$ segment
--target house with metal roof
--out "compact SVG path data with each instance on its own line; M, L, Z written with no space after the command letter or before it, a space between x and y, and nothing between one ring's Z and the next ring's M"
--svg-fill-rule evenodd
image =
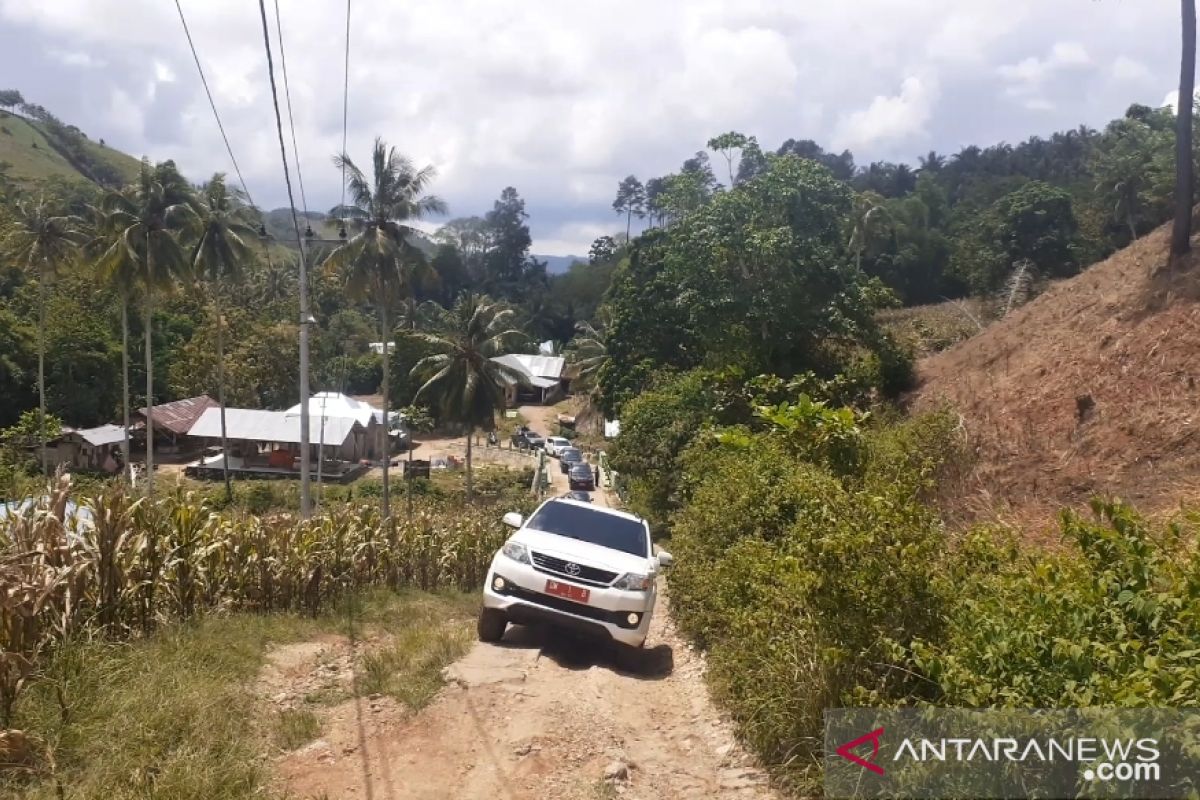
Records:
M51 461L56 464L65 464L77 470L104 472L111 474L119 472L121 468L121 446L124 439L124 427L117 425L107 424L92 428L76 429L67 428L57 437L49 442L47 446Z
M508 354L491 358L495 362L503 364L522 376L521 381L507 379L506 402L509 407L515 406L522 402L532 402L546 404L555 402L565 394L564 373L566 363L564 358L557 356L522 354Z
M229 445L229 471L239 477L283 477L300 475L301 450L300 415L282 411L268 411L253 409L225 408L226 439ZM308 458L314 474L330 480L350 480L365 469L361 462L371 457L367 428L352 417L329 417L322 421L316 418L310 419ZM224 456L221 452L221 412L219 407L206 409L189 431L188 437L208 446L203 456L184 470L190 477L219 478L224 471ZM318 470L316 459L323 459Z
M195 423L205 411L218 406L217 401L207 395L202 395L195 397L182 399L152 406L152 413L156 450L167 452L176 452L187 445L186 437ZM145 428L147 408L143 407L134 412L131 428L141 431Z
M383 412L368 403L337 392L318 392L309 399L310 426L318 429L332 419L349 419L358 422L367 431L365 458L381 460L384 456L387 433L383 421ZM303 405L298 403L284 412L291 416L299 417Z

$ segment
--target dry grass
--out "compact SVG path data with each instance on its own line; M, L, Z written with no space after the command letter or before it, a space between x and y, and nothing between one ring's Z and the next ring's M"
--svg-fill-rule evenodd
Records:
M1079 505L1095 494L1114 494L1153 514L1200 500L1200 391L1200 306L1196 301L1200 275L1189 260L1166 270L1169 229L1164 227L1074 278L1053 285L1039 297L980 334L919 364L922 385L911 400L918 412L948 403L961 414L978 460L966 493L954 509L970 518L993 517L1036 532L1053 528L1053 512L1063 505Z
M406 643L417 649L400 660L440 672L451 652L439 645L443 629L464 629L464 608L477 602L475 595L372 592L344 596L336 608L315 618L290 614L250 614L212 615L184 624L170 626L151 638L130 643L76 640L62 645L18 705L14 723L32 736L43 752L36 770L18 773L0 771L0 796L36 800L53 797L128 800L157 797L185 800L228 800L270 796L269 756L278 749L291 749L320 736L320 715L312 708L278 710L255 693L255 681L272 646L353 630L364 631L398 619L408 619ZM388 672L386 680L400 682L403 678Z
M917 357L923 357L940 352L981 332L997 315L992 303L978 299L961 299L937 304L885 310L877 313L876 318L882 327L900 342L909 346Z

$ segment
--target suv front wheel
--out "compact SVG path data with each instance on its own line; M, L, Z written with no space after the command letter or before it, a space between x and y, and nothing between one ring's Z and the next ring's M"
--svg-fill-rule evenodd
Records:
M498 609L484 608L480 612L477 623L477 629L478 639L483 642L494 643L501 640L507 626L507 620L504 612Z

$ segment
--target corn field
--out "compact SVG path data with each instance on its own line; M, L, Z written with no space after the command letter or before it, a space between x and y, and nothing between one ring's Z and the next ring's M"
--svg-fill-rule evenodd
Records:
M147 635L163 623L186 619L204 610L304 611L315 615L328 602L350 590L371 586L474 589L483 583L488 562L506 537L496 511L457 504L449 511L424 503L410 520L383 525L376 507L347 505L305 522L289 514L259 516L218 511L190 492L152 501L132 498L118 485L89 498L72 498L69 477L63 475L41 501L27 505L0 521L0 730L9 724L16 697L57 642L73 636L123 638ZM90 523L73 523L68 504L73 499L92 514Z

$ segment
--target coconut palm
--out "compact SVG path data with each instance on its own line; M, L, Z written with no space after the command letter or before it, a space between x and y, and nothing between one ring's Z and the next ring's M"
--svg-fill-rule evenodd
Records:
M599 376L602 369L610 359L606 343L606 332L608 319L607 308L601 307L596 324L586 321L581 321L576 324L576 335L568 345L565 352L568 363L572 366L573 375L572 379L573 389L582 391L583 405L576 413L577 423L581 425L588 424L598 413Z
M152 493L153 463L153 383L152 328L153 298L156 291L169 288L176 277L186 274L189 264L188 256L177 235L182 230L195 227L194 201L190 187L169 161L152 168L147 159L143 159L138 180L127 190L106 194L102 206L117 237L104 259L114 266L124 263L135 267L143 298L146 383L146 495Z
M49 475L47 455L45 378L46 300L50 281L61 267L75 257L82 241L78 218L57 213L48 203L43 195L35 201L17 203L12 221L5 227L1 244L4 254L37 275L38 289L38 353L39 437L43 475Z
M576 324L576 335L569 344L566 351L568 362L573 365L575 374L574 378L576 385L586 390L595 387L600 369L609 359L605 338L605 326L603 320L598 320L596 324L586 321L581 321Z
M484 296L470 294L460 298L448 315L446 331L439 333L419 333L415 334L439 352L418 362L411 371L414 376L431 375L417 391L414 403L430 406L443 419L464 424L467 430L466 449L466 490L468 501L472 496L472 436L476 428L493 429L495 412L504 410L507 385L526 380L524 374L491 359L516 350L527 339L523 333L510 327L515 311Z
M867 191L855 196L850 224L851 228L847 247L855 255L856 265L860 270L863 256L874 245L888 218L888 212L884 204L884 198L875 192Z
M388 348L392 329L390 312L396 303L413 296L417 284L431 272L428 261L415 243L416 230L407 223L435 213L445 213L446 205L441 199L426 192L436 173L433 167L416 168L411 161L377 137L372 153L372 175L369 179L345 153L335 157L334 164L345 172L350 204L334 209L333 213L346 218L346 225L354 232L347 242L331 252L324 263L344 276L347 294L361 302L373 304L378 308L383 346L382 404L384 420L388 420L390 382ZM389 470L390 444L383 462L382 510L385 519L390 516Z
M220 415L223 475L227 501L232 502L233 496L228 467L228 443L227 439L224 358L224 318L221 300L223 285L240 284L244 276L243 268L253 257L250 244L258 235L251 223L250 211L227 191L224 175L216 173L204 189L197 205L197 227L198 237L192 250L191 261L194 276L208 282L217 325L216 339L217 353L217 384Z
M129 308L135 296L138 285L138 262L129 256L123 241L123 230L119 225L121 218L95 206L89 206L87 213L87 240L84 246L84 253L93 260L95 273L98 283L113 290L117 296L121 310L122 342L122 387L123 433L122 451L123 471L127 480L130 474L130 439L129 336Z

